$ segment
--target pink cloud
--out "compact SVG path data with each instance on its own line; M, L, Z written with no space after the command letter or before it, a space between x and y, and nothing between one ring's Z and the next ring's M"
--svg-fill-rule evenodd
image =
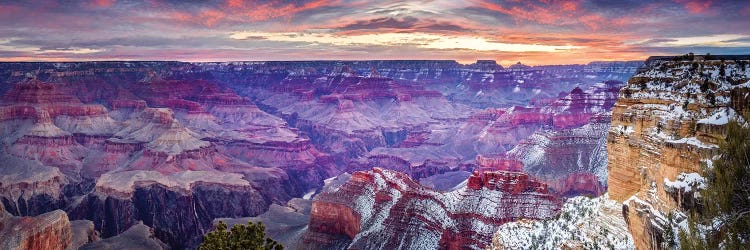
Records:
M338 4L339 1L322 0L318 0L302 4L288 3L284 3L273 1L262 3L257 1L245 0L227 0L224 5L214 8L207 8L197 12L185 11L174 11L166 14L166 17L171 20L186 24L199 24L208 27L213 27L218 25L223 22L233 22L237 23L265 21L278 18L284 18L289 19L298 13L323 7Z
M685 9L694 14L703 13L710 8L713 3L713 0L675 0L675 2L682 4L683 4Z
M95 0L91 3L95 6L104 8L112 6L116 1L117 0Z
M528 1L518 1L513 4L506 4L502 5L486 0L478 0L477 5L485 9L502 13L512 17L518 21L527 21L539 24L556 26L571 25L581 25L587 29L595 31L607 27L621 27L633 23L635 19L625 17L613 19L608 19L604 16L581 7L580 1L562 1L550 0Z

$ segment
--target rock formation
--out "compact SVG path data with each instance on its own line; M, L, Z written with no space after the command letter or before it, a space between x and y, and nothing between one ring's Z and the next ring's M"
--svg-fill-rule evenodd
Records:
M146 249L170 249L167 245L161 242L154 234L154 230L140 223L134 225L117 236L105 239L84 245L79 248L83 250L114 249L133 250Z
M99 240L99 236L98 231L95 230L95 226L92 221L84 220L76 220L70 222L72 232L71 243L67 249L78 249L84 245L94 242Z
M0 248L5 249L46 249L56 249L63 250L70 246L72 234L71 229L71 224L65 212L61 210L57 210L32 217L19 217L13 216L5 211L2 205L0 205Z
M493 238L492 245L487 249L616 249L625 250L634 248L633 239L627 230L627 226L622 214L622 205L612 200L606 194L596 198L578 197L568 199L563 206L559 216L553 219L543 220L530 220L526 219L510 222L500 226Z
M0 63L0 93L0 199L8 212L16 216L36 216L61 208L73 220L89 220L91 224L76 221L71 246L94 240L94 234L107 240L142 224L153 229L153 236L173 248L194 248L216 218L269 218L289 212L291 199L320 193L326 179L344 172L369 171L375 166L404 172L409 177L380 169L368 175L410 186L407 190L370 184L357 184L366 190L378 189L377 207L420 208L406 211L419 219L419 224L441 240L429 243L449 247L449 243L485 246L497 225L521 217L546 217L554 214L558 194L594 193L604 190L596 161L601 113L606 113L612 100L606 80L625 80L639 64L629 62L504 68L489 60L470 65L461 65L454 61L313 61L309 62L243 62L219 63L141 62ZM349 221L369 220L368 224L312 225L306 233L281 223L271 231L276 236L287 227L305 238L287 242L329 242L331 246L371 246L375 220L359 210L346 210L353 204L329 202L317 206L330 206L338 214L316 214L316 222L342 215ZM474 206L485 205L476 198L490 195L504 197L487 207L498 215L472 214L456 201ZM539 211L528 208L510 211L504 206L521 202L525 198L545 206ZM407 228L394 212L384 223L395 228ZM548 157L529 157L523 148L543 151ZM446 193L451 200L445 200L440 192L420 186L411 178ZM463 237L466 230L478 230L478 240ZM467 188L468 181L480 178L480 188ZM422 203L437 204L437 210L425 209ZM470 223L476 216L486 227ZM444 217L450 219L448 224L435 224ZM517 180L521 185L497 184ZM475 169L487 174L470 176ZM400 237L391 232L387 238L395 240ZM531 175L517 172L521 167ZM499 170L507 171L496 175L490 173ZM516 158L507 157L512 149Z
M613 109L612 122L607 139L610 197L624 203L624 214L637 249L650 249L664 247L664 228L677 225L668 225L668 214L673 213L675 224L686 218L685 213L694 202L684 202L699 196L700 183L688 183L688 178L693 182L700 181L703 168L712 169L711 161L717 153L717 143L723 140L723 126L731 119L744 119L738 115L745 111L749 100L747 96L737 93L748 93L748 83L750 72L747 68L749 57L717 56L711 58L652 57L638 73L628 81L628 85L620 91L618 100ZM693 185L699 190L688 190L674 186Z
M3 139L0 197L10 213L17 215L37 215L63 207L72 218L91 220L103 237L113 237L141 221L157 230L156 236L174 247L193 247L211 226L212 218L255 216L266 210L271 203L281 203L310 189L321 185L324 178L334 173L324 153L318 152L312 144L281 120L260 110L248 100L220 87L214 82L195 80L163 80L144 82L117 82L103 83L97 97L79 96L77 90L86 87L76 84L43 82L37 79L24 79L3 95L0 111L0 129ZM110 107L82 101L88 99L110 103Z
M336 245L340 247L370 249L418 248L439 248L456 249L469 247L478 248L486 246L497 227L505 223L521 218L543 219L556 216L562 202L556 197L548 193L544 184L534 181L526 174L519 172L487 172L471 176L467 187L444 193L432 190L420 185L404 174L377 168L367 172L357 172L351 175L339 176L337 180L329 182L321 193L314 198L308 231L304 241L311 245L327 246Z
M214 220L214 225L221 221L227 224L230 229L233 225L240 224L246 224L250 221L257 222L262 222L266 228L266 235L280 243L287 249L298 249L305 248L302 239L306 232L310 217L312 201L307 199L293 198L284 206L276 204L272 204L266 212L256 217L234 218L218 218Z

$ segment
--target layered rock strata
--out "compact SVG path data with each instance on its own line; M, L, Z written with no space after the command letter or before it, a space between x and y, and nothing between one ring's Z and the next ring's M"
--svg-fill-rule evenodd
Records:
M59 249L63 250L72 244L71 239L72 235L71 224L65 212L61 210L57 210L31 217L16 217L11 215L5 211L2 205L0 205L0 248L7 249L51 250Z
M691 57L652 57L638 73L628 81L628 85L620 91L618 100L613 109L612 122L607 139L610 197L624 203L624 215L635 240L635 246L639 249L650 249L664 247L664 228L677 226L669 225L667 216L671 213L676 224L681 222L699 194L702 181L701 173L712 168L711 162L717 154L718 145L724 138L724 126L733 119L745 122L741 114L750 101L747 96L736 93L748 93L750 56L695 56Z
M334 245L341 247L375 249L414 248L444 248L448 249L481 248L489 244L492 235L499 225L522 218L540 219L553 217L558 213L561 203L558 198L548 193L544 184L531 180L529 176L519 172L488 172L471 176L482 184L474 185L471 178L468 187L444 193L425 188L401 173L377 168L367 172L357 172L351 175L340 176L337 180L330 181L323 191L314 198L308 231L304 239L306 243L323 247Z

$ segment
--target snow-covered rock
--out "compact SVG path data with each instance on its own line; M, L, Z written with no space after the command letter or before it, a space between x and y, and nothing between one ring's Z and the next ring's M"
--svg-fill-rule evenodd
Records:
M569 199L564 204L559 215L555 219L537 220L530 220L526 219L501 225L493 239L493 243L488 249L613 249L623 250L635 248L632 237L622 216L622 204L609 199L608 193L596 198L589 198L581 196Z

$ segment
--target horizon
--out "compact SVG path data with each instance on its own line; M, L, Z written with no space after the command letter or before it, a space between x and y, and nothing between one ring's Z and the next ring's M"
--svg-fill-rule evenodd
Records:
M625 61L644 60L650 56L694 54L750 54L750 28L739 20L750 18L750 1L683 0L661 1L509 1L487 0L437 1L384 1L304 0L298 1L248 0L177 1L165 0L133 1L101 0L71 3L60 0L33 0L0 4L0 56L5 61L175 61L198 62L253 61L376 60L444 60L448 58L464 64L481 59L494 60L503 65L519 62L529 65L558 65L583 64L593 61Z
M398 61L449 61L458 63L459 65L466 66L476 63L479 61L494 61L499 65L505 68L519 63L523 65L535 67L538 66L549 66L562 65L566 66L573 65L584 65L601 62L605 63L628 62L645 62L648 58L655 57L676 57L681 55L657 55L653 56L649 56L642 60L597 60L581 63L559 64L534 64L526 63L522 61L518 61L510 63L500 63L499 61L492 59L478 59L474 61L468 61L464 62L456 59L363 59L359 60L347 59L333 59L311 60L242 60L220 61L199 61L177 60L140 60L136 59L130 60L78 60L64 61L42 60L20 61L0 61L0 64L11 63L83 63L106 62L116 63L123 62L170 62L193 63L252 63L275 62L349 62ZM714 55L718 57L723 55ZM504 61L511 61L512 60L502 60Z

